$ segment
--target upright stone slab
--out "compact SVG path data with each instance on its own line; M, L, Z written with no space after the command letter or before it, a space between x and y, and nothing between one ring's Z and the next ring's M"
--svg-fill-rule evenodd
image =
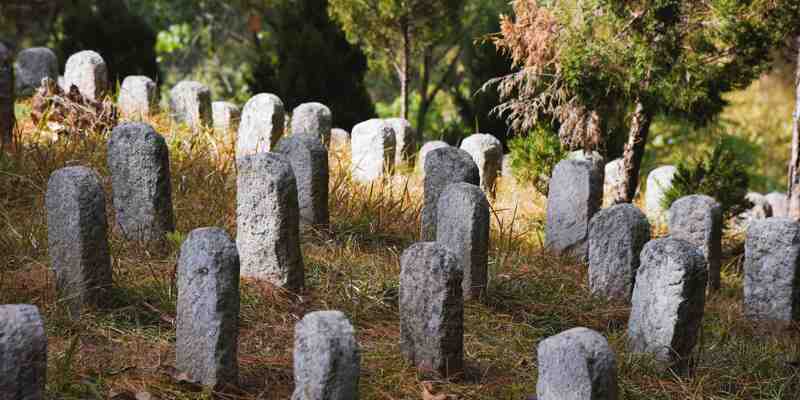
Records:
M683 239L700 248L705 258L708 269L708 287L714 291L720 288L721 280L720 273L722 229L722 208L713 198L703 195L689 195L676 200L671 206L669 216L669 228L670 236L679 239Z
M170 92L170 106L172 118L179 123L184 123L194 130L203 127L211 126L212 122L211 92L208 87L199 82L193 81L180 81Z
M537 363L538 367L537 400L615 400L619 398L617 379L616 357L605 338L598 332L582 327L577 327L547 338L537 345Z
M12 64L13 55L10 49L6 48L0 41L0 150L11 143L13 135L13 130L16 123L14 111L15 94L14 91L14 72Z
M478 185L480 181L478 168L469 154L458 148L448 146L444 148L437 149L428 154L425 159L424 196L421 220L421 234L422 240L431 241L436 239L439 197L446 187L451 184L463 182Z
M612 203L623 184L625 179L624 170L624 160L620 158L605 164L604 169L604 204L612 204Z
M291 164L297 186L300 222L301 226L324 228L329 224L328 196L329 190L329 176L328 153L319 138L309 135L291 135L281 139L276 147L276 153L284 155Z
M0 305L0 400L41 400L45 398L45 390L47 366L47 337L38 308L32 305Z
M237 184L237 247L240 255L242 276L265 279L276 285L290 289L301 289L304 283L304 266L299 241L299 219L298 198L296 180L290 163L284 156L269 152L237 158L238 173Z
M414 160L414 154L417 150L416 133L409 121L403 118L390 118L385 120L388 125L391 126L395 133L396 150L395 153L395 166L413 166Z
M674 176L677 171L676 167L672 166L662 166L650 172L647 179L647 184L645 196L645 206L647 216L652 220L658 223L666 222L667 217L661 203L667 190L671 187L671 183Z
M788 218L770 218L753 221L747 232L745 246L744 279L744 313L747 318L754 320L779 321L787 322L800 320L800 224Z
M489 204L482 190L478 186L462 182L448 185L440 195L437 207L438 218L437 225L437 242L444 245L456 255L460 262L464 273L462 288L465 299L480 298L486 289L488 277L488 260L490 220Z
M113 129L108 145L108 164L112 179L113 201L116 217L115 227L120 230L123 236L130 240L153 241L163 240L167 232L175 231L175 223L171 194L171 186L168 149L165 140L149 125L142 123L123 123Z
M423 144L423 145L420 149L418 156L417 168L424 174L425 170L425 164L427 155L434 150L441 148L451 147L448 143L438 140L430 141Z
M736 216L734 222L736 227L742 231L746 231L752 222L756 220L769 218L773 216L773 212L772 207L764 195L754 192L750 192L746 195L746 199L752 204L752 207Z
M549 194L547 200L547 220L545 230L545 246L558 255L567 255L586 260L588 255L588 241L589 221L600 208L602 202L603 188L603 171L601 165L587 160L575 160L565 159L556 165L549 183Z
M589 288L593 295L610 300L630 302L636 274L640 264L640 254L643 247L650 239L650 225L645 215L636 207L630 204L620 204L600 211L592 217L589 227Z
M237 131L241 117L241 113L238 106L229 102L217 101L212 103L212 117L214 130L219 134L224 134L233 131Z
M257 153L269 152L277 143L284 131L285 119L285 113L284 104L278 96L272 94L260 93L248 100L243 109L237 136L236 156L241 157Z
M765 196L771 207L774 217L787 217L789 208L787 195L785 193L777 192L772 192Z
M181 246L177 274L176 363L176 369L187 374L190 380L209 386L236 385L238 381L238 349L240 298L239 290L240 264L236 246L224 230L217 228L199 228L190 232Z
M318 138L326 147L329 146L332 126L332 114L330 109L322 103L311 102L313 103L303 103L293 109L291 120L291 135L307 135Z
M106 64L102 57L96 52L90 50L86 50L74 54L68 58L65 67L64 78L65 80L64 85L68 90L73 84L78 88L80 93L86 98L92 100L101 100L108 92L110 88L109 82L108 71Z
M364 183L370 183L387 175L393 173L394 167L396 144L395 133L391 126L381 119L372 119L356 125L352 130L351 147L351 174L355 180Z
M128 76L123 81L120 90L118 101L118 106L121 114L129 118L136 118L141 119L158 112L159 93L156 85L154 81L148 77L144 76Z
M43 78L49 78L56 82L59 76L58 60L54 52L48 48L44 47L35 47L22 50L17 54L16 61L14 65L16 95L19 97L28 97L33 95L40 86Z
M465 138L462 142L460 148L470 154L478 167L482 189L490 194L494 192L495 182L501 167L501 160L503 153L502 143L492 135L479 133Z
M295 327L294 352L294 374L295 388L291 400L359 400L358 387L360 375L360 349L355 337L355 330L344 314L339 311L318 311L307 314Z
M106 203L105 195L96 173L89 168L78 166L64 168L54 171L49 179L46 196L47 220L49 255L52 268L55 272L60 302L66 305L71 317L78 319L84 304L98 305L112 284L112 273L107 236Z
M463 271L457 257L443 245L433 242L422 242L414 244L404 251L400 259L401 267L399 302L400 320L400 348L403 356L423 372L430 372L445 377L460 373L463 369L463 298L462 287Z
M333 128L331 132L330 148L340 150L349 149L350 145L350 134L346 130L338 128Z
M683 368L697 341L698 335L702 327L707 279L707 270L703 255L697 247L683 240L671 238L663 238L650 241L645 246L641 255L641 265L637 273L632 299L632 307L628 327L629 350L632 352L653 354L657 360L667 367Z

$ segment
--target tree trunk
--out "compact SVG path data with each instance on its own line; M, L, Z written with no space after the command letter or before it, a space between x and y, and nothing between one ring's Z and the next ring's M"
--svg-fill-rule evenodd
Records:
M800 167L800 35L795 39L798 47L796 74L795 80L796 90L796 107L793 115L792 128L792 143L790 161L788 173L788 187L787 194L789 202L789 217L795 220L800 220L800 175L798 174Z
M408 23L404 21L402 24L403 36L403 50L401 64L401 77L400 75L402 105L401 114L404 119L408 120L409 114L409 92L408 94L410 78L409 75L410 71L411 45L411 40Z
M646 108L641 101L637 101L630 127L628 142L625 144L623 159L624 167L623 171L624 177L622 184L618 188L614 204L627 203L631 203L635 196L638 185L639 175L641 165L645 150L647 138L652 120L652 112Z

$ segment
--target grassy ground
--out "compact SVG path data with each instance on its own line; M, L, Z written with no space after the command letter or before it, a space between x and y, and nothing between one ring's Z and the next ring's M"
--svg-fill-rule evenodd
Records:
M177 231L162 248L146 248L110 235L115 287L106 307L88 312L78 321L68 321L55 295L53 276L48 267L44 198L48 176L56 168L78 164L91 166L101 174L110 200L110 181L106 164L106 136L73 137L54 142L31 125L24 104L20 106L19 146L0 161L0 303L34 303L43 311L49 338L48 392L55 398L138 398L195 399L212 397L212 393L181 381L174 370L175 267L180 241L195 227L218 226L235 235L235 172L231 139L206 132L193 135L159 115L150 121L169 143ZM523 399L535 391L536 375L535 347L538 340L576 326L586 326L604 333L617 353L620 385L623 399L800 399L800 371L793 362L797 350L787 331L758 334L759 328L742 318L741 238L727 237L722 292L709 297L701 342L690 374L680 376L656 370L647 357L626 353L624 342L628 306L597 301L587 294L586 266L542 252L543 201L531 189L501 181L493 217L489 296L482 301L465 305L465 375L448 381L430 382L431 392L459 399ZM421 196L421 177L410 171L385 183L366 187L349 181L345 152L331 154L331 232L310 232L304 236L302 245L307 271L307 290L297 296L255 281L245 281L242 287L240 351L241 387L225 398L260 399L287 399L292 391L292 346L294 325L306 312L323 309L341 309L355 325L362 350L361 399L427 399L422 388L427 384L400 355L397 303L400 253L417 238ZM109 202L109 221L114 221Z

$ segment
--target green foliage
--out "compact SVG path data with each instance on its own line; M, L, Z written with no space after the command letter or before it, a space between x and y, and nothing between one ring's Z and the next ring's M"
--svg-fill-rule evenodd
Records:
M747 171L747 166L738 156L736 150L736 142L726 139L719 142L711 152L707 152L702 156L692 162L680 162L677 166L677 172L673 178L671 187L666 191L661 205L667 210L673 202L684 196L695 194L703 194L714 198L721 205L723 217L726 221L732 217L745 211L753 205L745 198L748 191L749 177Z
M549 180L555 166L560 161L567 157L567 151L563 149L557 135L546 129L539 127L533 132L526 136L519 136L508 141L511 153L511 164L514 175L518 180L531 183L540 194L547 197L549 186Z

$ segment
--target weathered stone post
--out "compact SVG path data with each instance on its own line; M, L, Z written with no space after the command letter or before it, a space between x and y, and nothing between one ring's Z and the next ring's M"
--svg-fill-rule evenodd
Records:
M45 390L47 366L47 337L38 308L32 305L0 305L0 400L43 400L45 396Z
M460 148L470 154L478 168L481 182L480 186L488 194L493 195L496 179L500 171L503 152L502 143L494 136L487 134L478 133L465 138L462 142Z
M284 105L280 98L273 94L261 93L249 99L243 108L237 136L236 153L237 158L258 153L271 151L283 134L285 122L285 112Z
M364 183L368 183L378 180L387 174L391 175L394 170L396 144L395 133L391 126L381 119L372 119L356 125L352 130L351 145L351 174L355 180Z
M91 50L87 50L76 53L69 57L66 63L64 76L65 82L66 92L69 92L69 88L74 84L83 96L88 99L97 101L101 100L108 92L110 88L109 82L108 71L106 64L102 57L97 53Z
M703 195L689 195L675 201L670 208L669 217L669 229L671 237L685 240L700 248L705 258L708 269L708 285L710 290L718 290L721 284L720 267L721 262L722 218L722 208L713 198Z
M601 207L603 192L603 174L602 165L588 160L565 159L556 165L549 183L549 192L547 200L547 220L545 230L545 246L558 255L568 255L585 261L588 256L588 234L590 220Z
M123 81L120 90L118 101L118 106L121 114L129 118L141 119L158 112L158 107L159 95L157 87L154 81L148 77L144 76L128 76Z
M195 130L212 125L211 90L200 82L192 81L180 81L170 92L170 106L172 117L176 122L187 124L191 129Z
M800 224L788 218L770 218L753 221L747 232L745 247L744 278L744 315L751 320L770 321L784 323L800 320Z
M332 127L332 114L330 109L326 106L320 103L302 103L293 110L291 118L291 135L307 135L318 138L322 142L324 146L329 147Z
M425 156L424 198L423 202L421 234L422 240L431 241L436 239L438 213L437 208L439 197L443 190L450 184L464 182L479 185L480 181L478 168L468 153L460 149L448 146L434 150Z
M284 155L291 164L296 180L298 195L298 200L301 226L321 228L328 226L329 220L328 200L329 180L328 151L318 138L310 135L293 135L282 138L277 145L275 152Z

